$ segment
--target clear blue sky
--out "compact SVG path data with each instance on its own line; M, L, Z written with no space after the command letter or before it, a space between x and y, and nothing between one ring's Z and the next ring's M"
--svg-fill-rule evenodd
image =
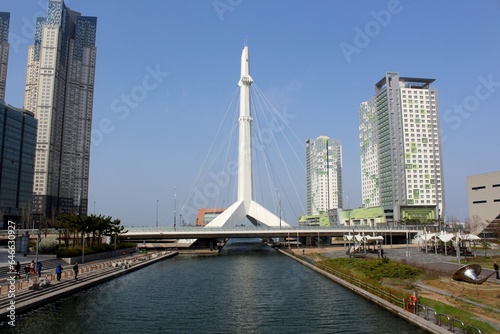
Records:
M85 15L98 17L97 54L89 203L89 212L108 215L121 219L125 225L155 226L157 203L159 226L172 225L174 208L179 215L183 206L195 202L190 194L207 186L211 180L195 181L202 171L203 163L227 110L239 79L241 51L246 39L250 49L251 73L256 85L279 112L287 115L289 145L280 141L289 171L277 166L283 188L279 190L285 219L294 226L305 205L304 141L324 135L341 140L343 147L343 172L344 206L353 208L361 205L358 117L359 104L373 96L375 84L389 71L399 72L401 76L437 79L432 86L438 88L445 189L446 216L462 219L468 216L466 176L500 170L500 147L496 138L500 121L500 1L392 1L206 0L176 1L154 0L66 0L68 7ZM22 108L28 45L33 44L33 28L36 16L45 16L46 0L2 0L0 11L11 12L10 31L10 51L6 102ZM228 204L233 199L220 195L214 205ZM222 138L231 130L231 125L220 129ZM183 220L193 224L194 218L185 212ZM263 205L276 212L271 202ZM122 97L131 96L127 103Z

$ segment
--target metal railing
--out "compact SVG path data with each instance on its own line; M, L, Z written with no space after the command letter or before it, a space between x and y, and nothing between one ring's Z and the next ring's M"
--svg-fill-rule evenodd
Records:
M349 283L354 285L383 299L394 305L399 306L404 309L408 310L408 300L399 297L383 289L374 286L368 283L326 266L307 256L292 253L297 257L317 267L322 270L338 277ZM445 326L449 331L453 332L460 331L460 333L469 334L482 334L482 331L478 328L470 324L466 325L460 320L449 316L445 314L438 313L433 309L417 302L415 314L422 317L426 320L434 322L437 325L441 327ZM442 321L446 319L445 323Z
M352 284L381 298L395 305L400 306L404 309L405 301L399 297L391 293L358 279L326 266L319 264L315 265L321 269L342 279Z

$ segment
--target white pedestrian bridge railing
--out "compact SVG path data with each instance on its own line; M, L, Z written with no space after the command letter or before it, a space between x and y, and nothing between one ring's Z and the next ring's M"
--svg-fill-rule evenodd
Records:
M131 227L126 227L127 231L136 233L143 232L153 233L158 232L207 232L211 231L216 232L221 232L226 231L230 232L239 231L247 231L251 232L260 231L280 231L301 232L308 231L306 232L317 231L337 231L335 232L344 231L353 233L371 232L398 231L396 232L411 231L414 233L423 230L423 227L409 226L378 227L362 226L299 226L281 227L253 226L242 226L228 227L214 228L198 226L192 226L174 227L170 226L166 227Z

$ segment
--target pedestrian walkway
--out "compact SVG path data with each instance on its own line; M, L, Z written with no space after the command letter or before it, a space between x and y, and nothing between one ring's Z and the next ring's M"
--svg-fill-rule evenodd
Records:
M61 281L57 281L52 273L46 276L50 283L49 285L39 288L35 285L37 279L31 280L29 283L22 279L17 280L13 283L15 288L13 290L10 283L0 288L0 321L6 319L9 313L9 308L11 300L8 296L9 292L15 291L15 310L16 314L47 303L88 288L119 276L144 267L155 262L177 255L177 252L173 252L161 251L163 252L136 255L125 259L110 259L103 261L90 263L80 267L78 280L74 280L74 274L71 265L66 265L67 269L63 273Z

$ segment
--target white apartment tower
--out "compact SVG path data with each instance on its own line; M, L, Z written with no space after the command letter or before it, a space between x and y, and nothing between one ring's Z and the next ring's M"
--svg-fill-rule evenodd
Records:
M426 222L442 219L444 202L441 151L439 128L437 90L430 85L435 79L412 78L400 77L398 73L388 73L375 86L375 95L371 100L361 103L359 111L359 127L362 180L362 198L364 207L383 206L387 218L394 221L415 220Z
M306 175L307 197L307 215L316 215L322 212L328 212L328 210L342 208L342 148L340 141L324 136L320 136L316 140L310 139L306 141Z
M9 46L8 39L9 29L10 13L4 12L0 12L0 100L5 101L5 94L7 74L7 70L9 50Z
M59 213L76 213L82 215L87 215L89 167L96 53L95 43L97 19L93 17L85 17L80 14L67 8L62 0L50 0L48 4L48 16L36 19L35 44L29 47L24 102L24 108L34 112L38 122L34 187L34 212L51 218Z

